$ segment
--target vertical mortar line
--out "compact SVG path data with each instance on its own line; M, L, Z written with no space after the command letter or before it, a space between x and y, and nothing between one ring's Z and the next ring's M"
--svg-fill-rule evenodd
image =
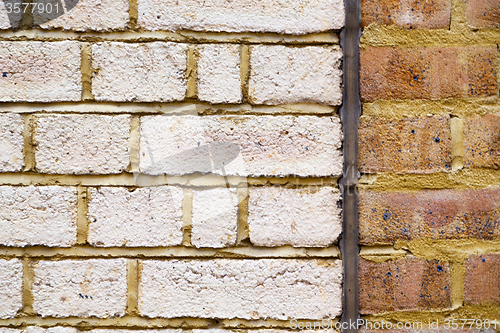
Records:
M464 293L465 269L464 262L451 262L450 265L451 292L451 297L452 309L456 309L462 307L464 302Z
M248 45L241 45L240 54L240 70L241 80L242 102L248 104L249 100L248 92L249 94L248 85L250 69L250 51Z
M192 189L184 188L183 193L183 201L182 205L183 209L183 239L182 246L192 246L191 241L192 219L193 195Z
M21 7L22 12L23 10L22 18L20 24L20 29L24 30L31 29L33 26L34 22L33 13L32 14L33 7L31 7L35 4L35 0L23 0L22 3L27 3L31 4L26 7L27 6L23 5Z
M94 97L92 93L92 76L93 72L92 67L92 45L88 43L81 43L81 63L82 85L82 101L93 101Z
M463 163L464 153L464 127L463 120L457 117L452 117L450 124L451 128L452 148L452 171L456 171L462 169L464 165Z
M23 292L22 296L23 300L23 307L22 312L27 315L35 315L32 305L33 305L33 294L32 290L33 280L33 270L31 266L31 262L29 257L24 256L22 260L23 268Z
M245 178L245 183L238 187L237 191L238 197L238 217L237 236L237 240L236 245L240 245L243 241L249 238L248 214L248 210L249 190L248 184Z
M451 0L451 13L450 28L451 30L462 29L468 29L466 25L466 14L465 1L461 0Z
M134 173L139 173L139 162L140 158L139 154L140 132L140 116L132 115L130 123L130 135L129 144L130 160L130 164L127 171Z
M31 114L26 114L28 115L24 115L23 141L24 168L24 171L34 171L36 165L35 160L35 149L33 143L33 137L34 133L33 132L35 128L34 123L35 125L35 116Z
M87 217L88 209L88 201L89 193L87 187L79 186L77 188L77 245L83 245L87 244L88 236L89 225L89 221Z
M126 313L129 315L137 315L138 305L138 259L128 259L127 262L127 284L128 288L127 297L127 308Z
M197 62L198 50L196 45L189 45L187 57L187 87L186 98L197 98Z
M129 3L129 29L133 30L137 30L138 28L137 24L138 16L138 0L130 0Z
M350 324L359 320L358 281L359 240L358 231L358 206L357 185L359 177L358 168L358 126L361 113L361 105L359 87L359 41L361 34L361 9L360 0L345 0L345 20L346 24L340 35L341 44L343 51L343 76L344 80L343 103L340 112L344 134L344 147L343 151L344 161L344 172L341 180L343 201L343 233L341 241L342 260L344 273L343 294L343 310L342 321L347 323L348 328L343 327L342 332L358 332L358 327L353 328Z

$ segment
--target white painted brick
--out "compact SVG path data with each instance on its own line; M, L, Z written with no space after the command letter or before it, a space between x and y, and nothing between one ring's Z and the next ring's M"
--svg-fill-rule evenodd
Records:
M341 67L342 52L337 46L323 47L316 46L304 47L288 47L279 45L269 46L261 45L251 47L249 90L249 97L253 103L271 105L297 103L319 103L331 105L340 105L342 101L342 92L341 87L342 75Z
M107 187L92 189L88 206L89 230L89 243L94 246L115 247L123 246L132 247L172 246L181 244L183 240L182 226L183 226L182 214L183 189L179 188L166 186L147 188L138 188L131 192L127 188Z
M199 50L198 69L198 99L212 103L240 103L242 99L241 84L240 55L240 46L227 44L214 44L201 46Z
M198 248L203 247L220 248L236 244L238 220L238 197L236 189L219 188L193 192L192 227L192 234L191 243Z
M127 265L125 259L104 260L100 259L85 260L39 261L34 268L33 295L33 310L43 317L55 317L60 318L73 316L80 317L92 317L105 318L125 315L127 299Z
M24 166L24 161L23 150L24 144L23 133L24 121L22 115L11 113L13 114L1 114L0 117L0 172L13 172L22 170Z
M318 187L306 188L268 187L251 187L249 191L248 223L250 231L250 239L253 245L271 247L275 246L290 245L297 247L327 247L337 240L342 228L341 211L337 204L340 199L340 194L338 190L330 187L316 188Z
M285 176L289 175L308 176L320 176L341 175L343 162L340 151L342 136L339 118L306 116L295 117L291 116L213 116L207 117L185 116L146 116L141 118L140 159L140 172L153 175L164 174L176 175L197 172L222 174L221 168L223 162L226 174L242 176ZM208 150L208 143L211 147L211 154Z
M0 245L7 246L15 246L19 247L40 245L54 247L70 247L76 243L77 231L77 193L75 188L58 186L32 186L26 187L0 186Z
M57 327L45 328L33 326L30 326L19 332L20 333L78 333L80 332L76 329L71 327L63 327L59 326Z
M32 102L77 101L81 99L82 85L80 68L81 56L80 45L76 42L0 42L0 102L7 102L13 101Z
M22 291L23 269L21 261L17 259L7 260L0 259L0 319L13 318L22 307L23 306L22 299Z
M252 260L223 260L187 261L174 260L164 261L142 261L142 271L139 286L139 311L141 315L148 317L174 318L178 317L262 319L267 318L286 320L291 319L314 319L333 318L341 314L342 280L342 266L340 261L299 260L280 260L274 259Z
M116 116L94 115L59 115L55 116L40 116L37 120L36 129L34 134L36 167L41 173L58 174L115 174L123 172L129 164L129 148L130 116L120 115Z
M97 71L92 80L92 86L94 97L100 101L112 101L163 102L183 100L187 89L186 73L187 63L187 44L155 42L134 44L128 43L105 42L92 45L93 56L92 65Z
M0 2L0 30L10 29L14 28L18 28L20 23L22 19L22 12L16 13L13 10L10 14L7 12L7 8L14 8L14 3L16 6L20 6L23 0L4 0ZM8 19L10 15L10 20Z
M54 29L61 28L65 30L80 31L108 31L127 28L129 20L129 0L79 0L76 5L65 14L54 19L54 14L44 10L40 15L39 11L35 10L34 15L34 20L35 24L39 25L44 29ZM37 0L37 3L42 3L47 4L48 0Z
M344 5L342 0L268 0L264 1L246 0L236 0L229 3L225 0L213 0L208 3L197 0L138 0L138 24L148 30L167 30L172 31L185 30L208 31L245 32L272 32L290 34L305 34L342 28L344 24Z

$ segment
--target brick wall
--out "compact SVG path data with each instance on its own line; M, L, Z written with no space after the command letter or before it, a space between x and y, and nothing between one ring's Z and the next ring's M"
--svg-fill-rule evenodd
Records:
M360 84L363 113L359 128L359 167L362 174L359 189L359 221L361 252L359 267L360 311L364 319L378 324L387 323L402 323L397 332L417 331L406 325L423 321L423 331L429 331L428 323L439 321L441 330L455 319L462 330L463 319L491 320L500 319L499 282L500 169L500 105L498 93L498 35L500 2L468 0L402 1L396 0L378 1L362 0L363 34L361 38L360 69Z
M342 102L341 52L338 34L344 23L344 8L342 0L298 1L212 1L209 5L199 1L107 0L64 1L67 13L56 18L45 12L7 13L21 1L9 0L0 3L0 248L0 333L74 333L91 330L96 333L157 332L236 333L256 330L263 333L286 332L294 319L304 322L338 321L342 311L342 266L338 242L341 232L340 192L337 184L342 172L342 131L338 110ZM63 4L57 1L37 1L45 6Z

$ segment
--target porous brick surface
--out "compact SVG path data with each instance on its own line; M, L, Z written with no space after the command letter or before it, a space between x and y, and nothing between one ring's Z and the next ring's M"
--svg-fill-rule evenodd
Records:
M466 46L464 47L421 47L405 48L383 47L368 47L360 51L360 88L362 100L367 102L382 99L429 99L436 100L444 98L488 97L497 94L498 87L495 72L496 47L488 46Z
M157 42L147 43L130 43L105 42L92 45L92 65L96 72L92 79L92 91L96 100L102 101L165 102L183 100L186 93L187 44Z
M81 99L82 85L80 68L81 56L80 45L76 42L65 41L61 42L40 42L36 41L24 42L14 42L0 41L0 102L44 102L67 101L77 101Z
M223 259L204 261L182 261L178 260L160 261L145 261L141 263L142 269L141 280L139 284L139 312L146 317L160 317L171 318L180 317L261 319L259 318L290 319L315 319L332 318L338 316L342 312L341 297L342 293L341 286L342 266L339 261L295 260L266 259L260 260L232 260Z
M207 117L185 116L146 116L141 118L140 157L140 172L153 175L164 174L188 174L196 172L246 176L284 176L288 175L317 176L340 175L342 171L342 160L340 151L342 136L339 118L302 116L298 117L282 116L217 116Z
M124 316L127 302L127 265L125 259L92 259L85 260L40 261L34 265L33 296L33 310L43 317L94 317L103 318Z
M126 169L129 163L129 146L130 116L126 115L111 116L97 115L59 115L57 116L41 116L36 121L36 128L34 134L36 169L42 173L57 174L113 174L120 173Z
M240 54L240 45L231 44L221 45L215 44L209 44L199 48L199 55L197 72L198 78L197 87L199 100L206 101L212 103L239 103L242 99L241 85Z
M257 2L250 0L235 1L228 3L223 0L216 0L206 4L195 0L178 1L174 0L138 0L138 25L147 30L165 30L174 31L185 30L208 31L243 32L272 32L288 34L305 34L343 28L344 22L344 4L342 0L299 1L295 0L289 1L271 0L263 2Z
M319 103L331 105L340 105L342 100L341 80L342 72L340 68L342 56L342 51L337 47L319 47L313 46L300 48L283 46L267 46L261 45L251 47L249 90L249 97L252 103L271 105L297 103Z
M341 213L338 204L340 197L338 190L329 187L319 188L314 187L310 188L264 187L254 187L249 189L248 222L250 233L250 241L255 245L273 247L271 246L291 245L295 247L327 247L336 241L341 232Z
M22 307L23 306L22 295L23 267L21 261L17 259L5 260L0 258L0 319L13 318Z
M468 0L466 7L466 13L467 23L470 27L477 28L483 28L492 29L500 27L500 2L497 0Z
M464 166L467 167L476 168L480 167L498 169L500 168L500 115L486 114L488 115L482 116L478 115L466 118L464 122Z
M114 247L124 246L129 247L147 247L180 245L183 239L182 226L182 208L183 192L181 188L166 186L159 187L130 189L117 187L105 187L91 189L88 207L89 233L89 243L95 246Z
M418 258L407 257L399 260L376 263L360 258L359 265L359 304L361 314L373 314L391 311L418 311L451 308L451 296L450 273L449 265L445 262L431 261Z
M465 304L500 304L500 254L486 254L484 255L475 255L471 256L465 260L465 285L464 298Z
M27 187L9 186L0 186L0 245L22 247L39 245L55 247L70 247L76 243L77 225L77 197L76 188L63 186L31 186Z
M198 248L203 247L219 248L234 245L236 243L238 220L238 195L236 189L220 188L193 192L192 229L191 243Z
M0 114L0 127L2 130L0 133L0 172L11 172L20 171L24 165L24 159L23 150L24 146L23 131L24 123L23 116L19 114L9 113L9 114Z
M402 119L368 118L361 118L359 126L359 171L366 173L388 172L425 174L451 170L452 154L450 120L449 116L433 116L429 117Z

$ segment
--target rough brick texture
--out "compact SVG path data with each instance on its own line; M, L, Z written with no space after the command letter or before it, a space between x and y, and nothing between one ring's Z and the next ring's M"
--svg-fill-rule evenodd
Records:
M21 171L24 166L24 161L23 150L24 146L23 131L24 123L22 115L10 113L12 114L0 114L0 127L2 130L0 133L0 172L10 172Z
M342 0L292 1L269 0L264 2L256 2L252 0L235 1L228 3L224 0L214 0L208 4L195 0L178 1L174 0L138 0L138 24L143 28L149 30L167 30L172 31L185 30L208 31L243 32L272 32L290 34L305 34L343 28L344 22L344 5Z
M74 316L79 317L94 317L103 318L121 316L125 314L127 295L127 267L125 259L104 260L100 259L85 260L41 261L35 264L34 270L33 293L33 308L35 312L43 317L57 317L57 318Z
M8 260L0 259L0 319L13 318L22 307L23 306L22 297L22 290L23 268L21 261L16 259Z
M0 245L22 247L39 245L55 247L68 247L76 244L77 196L76 189L72 187L54 186L32 186L26 187L0 186Z
M236 189L218 188L208 190L193 192L192 229L192 234L191 243L198 248L203 247L219 248L234 245L236 243L238 220L238 197Z
M464 300L466 304L500 304L500 254L488 254L486 255L474 255L466 259L465 264L465 292Z
M184 99L186 92L187 44L157 42L132 44L128 43L104 42L92 45L92 65L96 72L92 80L92 91L96 100L103 101L167 102L180 100Z
M80 45L76 42L0 42L0 102L44 102L67 101L79 101L82 93L82 87L80 67L81 56Z
M139 288L139 310L142 315L149 317L164 317L168 318L181 317L258 319L262 318L287 319L313 319L332 318L337 316L342 312L341 297L342 293L341 286L342 266L339 261L295 260L227 260L223 259L207 261L143 261Z
M41 116L36 121L36 127L34 135L36 168L40 173L59 174L113 174L120 173L126 169L129 163L129 146L130 116L121 115L117 116L89 115L61 115L59 116Z
M465 238L500 239L500 188L489 188L491 189L447 190L425 190L415 193L393 192L360 191L359 200L359 226L360 240L361 244L380 243L394 243L398 240L411 240L423 237L434 239L456 239Z
M467 23L470 27L477 28L487 28L492 29L500 27L500 2L497 0L467 0L466 13Z
M378 118L361 118L359 128L359 171L366 173L390 172L424 174L450 170L452 160L450 122L449 116L434 116L422 118L412 118L403 120Z
M124 246L131 247L144 247L180 245L183 239L182 228L182 208L183 192L180 188L165 186L160 187L141 188L130 190L126 188L110 187L103 187L91 190L88 209L89 229L89 243L95 246L114 247Z
M253 103L270 105L294 103L320 103L332 105L340 105L342 100L341 80L342 74L340 67L342 56L341 50L337 47L305 47L267 46L262 45L251 47L249 90L249 98Z
M410 29L419 28L429 29L436 28L448 28L450 23L451 11L451 0L433 0L429 1L409 0L362 0L361 4L362 8L362 25L365 27L373 23L377 23L383 25L396 25Z
M339 118L302 116L298 117L282 116L217 116L207 117L185 116L147 116L141 118L140 157L140 172L153 175L164 174L188 174L196 172L246 176L284 176L288 175L317 176L340 175L342 171L342 160L340 151L342 136Z
M382 99L436 99L454 97L486 97L498 94L498 87L495 72L496 46L469 46L467 47L424 47L406 48L380 47L367 47L360 52L360 87L362 100L367 101Z
M205 45L199 48L199 53L197 73L198 77L197 87L198 91L198 99L212 103L238 103L242 101L241 80L240 57L240 46L228 44L224 45L213 45Z
M44 328L35 326L28 326L27 328L21 329L0 328L0 333L76 333L80 332L76 329L71 327L64 327L60 326L48 328Z
M490 114L483 116L474 116L465 119L464 134L464 166L467 167L478 168L478 167L498 169L500 168L500 115L495 115Z
M125 0L81 0L75 1L76 5L65 14L53 19L54 14L48 10L41 12L37 10L34 11L34 23L41 26L44 29L56 29L61 28L65 30L80 31L99 31L122 30L127 27L129 20L129 1ZM51 3L55 4L57 1L38 0L37 2L46 4ZM68 9L67 3L65 8ZM56 7L53 7L54 12Z
M371 262L360 258L359 265L359 303L361 314L373 314L391 311L414 311L446 309L451 307L451 297L450 274L448 263L427 260L417 258L407 257L402 259L380 263Z
M338 204L340 197L338 190L329 187L319 188L314 187L299 189L283 187L255 187L249 189L248 222L250 233L250 240L254 245L272 247L272 246L291 245L295 247L326 247L336 241L341 231L341 213Z

